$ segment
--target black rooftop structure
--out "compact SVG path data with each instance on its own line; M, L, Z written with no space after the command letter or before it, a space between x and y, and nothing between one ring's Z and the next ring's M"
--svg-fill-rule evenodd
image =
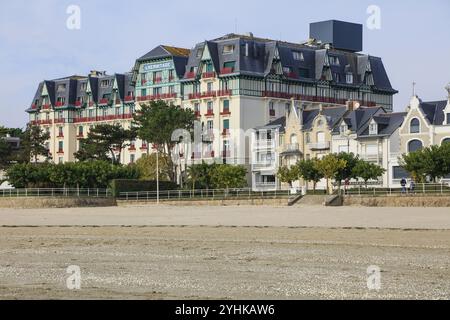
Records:
M353 52L359 52L363 50L363 26L359 24L335 20L330 20L313 23L310 24L310 38L315 39L327 44L331 44L333 48Z

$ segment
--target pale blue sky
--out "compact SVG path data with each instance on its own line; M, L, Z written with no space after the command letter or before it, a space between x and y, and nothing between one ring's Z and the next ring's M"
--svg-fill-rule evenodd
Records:
M241 33L250 31L258 36L297 42L308 39L310 22L332 19L344 20L365 24L368 17L366 10L369 5L378 5L381 9L381 30L370 30L364 27L364 52L382 57L394 88L400 91L395 100L395 110L399 111L405 108L412 93L412 82L417 81L417 93L425 100L437 100L446 98L444 87L450 80L450 1L446 0L390 0L323 0L319 1L287 0L268 1L254 0L229 0L225 1L183 0L150 1L146 0L111 1L104 0L16 0L2 1L0 15L0 118L0 125L15 127L24 127L28 117L24 110L30 105L39 81L75 74L85 75L92 69L105 70L110 73L129 71L134 64L134 60L159 44L165 44L191 48L196 43L236 31ZM66 28L66 8L72 4L81 6L81 30L71 31Z

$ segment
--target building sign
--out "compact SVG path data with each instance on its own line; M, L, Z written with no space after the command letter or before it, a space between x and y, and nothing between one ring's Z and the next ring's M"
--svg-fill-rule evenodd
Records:
M143 70L146 72L157 70L167 69L171 69L172 67L172 62L168 61L168 62L157 63L153 64L146 64L143 66Z

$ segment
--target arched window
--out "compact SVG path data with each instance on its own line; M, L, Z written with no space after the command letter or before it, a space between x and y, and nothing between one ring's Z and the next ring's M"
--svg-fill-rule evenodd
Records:
M419 140L411 140L408 144L408 152L414 152L419 150L423 148L423 145L421 141Z
M450 137L446 138L442 141L442 144L446 143L450 143Z
M296 144L298 143L297 136L296 134L292 134L290 137L290 144Z
M420 122L419 120L415 118L416 119L412 119L410 123L410 133L419 133L420 131Z

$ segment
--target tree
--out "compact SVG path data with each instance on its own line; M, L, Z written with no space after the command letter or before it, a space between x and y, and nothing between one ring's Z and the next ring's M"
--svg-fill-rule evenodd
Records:
M300 176L298 167L296 166L289 167L287 166L282 166L278 169L277 176L282 183L288 183L291 188L292 188L292 183L295 181L299 180L299 176Z
M10 158L12 150L11 146L6 142L5 138L7 134L7 129L3 127L0 126L0 169L6 168L6 167L10 162Z
M134 116L134 123L137 128L138 137L144 141L153 144L159 153L172 160L172 153L175 146L181 140L175 141L172 140L173 135L176 130L184 130L191 133L193 130L196 117L193 111L189 109L184 109L179 106L169 105L163 101L153 101L148 104L143 104ZM176 164L171 160L171 168L170 177L172 181L176 182Z
M400 164L406 171L410 172L414 179L419 182L424 182L426 177L430 177L435 183L438 178L442 178L450 173L450 143L445 143L440 146L433 145L407 154L403 154L400 160Z
M31 160L37 163L40 156L43 156L47 160L50 155L49 149L47 148L46 143L50 138L50 133L42 129L38 126L29 124L23 135L23 139L21 141L21 159L27 159L26 162Z
M335 178L338 186L339 191L341 189L342 181L349 179L356 178L354 171L355 166L360 162L359 158L352 153L349 153L343 152L336 155L337 159L341 159L346 161L346 166L338 171Z
M353 169L353 175L358 178L360 178L364 181L366 189L367 187L367 183L369 180L373 180L377 179L384 174L386 170L378 165L377 164L371 163L361 160L359 160L356 164Z
M189 166L187 169L187 183L191 184L193 189L208 189L213 188L212 173L216 168L217 164L213 163L212 164L208 164L202 161L202 163Z
M211 180L214 188L219 189L240 188L247 187L247 182L246 177L247 171L245 167L241 166L234 166L232 165L224 164L215 166L213 170L211 170Z
M315 194L317 184L323 177L322 173L318 170L318 160L316 159L309 159L307 160L303 160L298 162L297 165L299 176L301 176L305 181L314 183L313 184L313 190Z
M151 154L149 155L144 155L136 161L136 166L140 173L141 179L146 180L156 180L156 154ZM159 177L160 181L170 181L170 172L171 168L170 166L171 162L168 158L163 155L159 156Z
M346 160L338 158L335 154L328 154L319 161L318 160L317 167L318 171L326 178L327 182L327 190L331 195L330 180L336 179L336 177L340 170L344 169L347 164Z
M80 161L95 160L99 160L106 161L110 160L114 163L120 163L121 155L123 149L131 145L131 141L135 140L137 135L135 129L126 129L120 124L101 124L92 128L88 134L87 138L80 140L80 148L78 152L74 153L75 158Z

